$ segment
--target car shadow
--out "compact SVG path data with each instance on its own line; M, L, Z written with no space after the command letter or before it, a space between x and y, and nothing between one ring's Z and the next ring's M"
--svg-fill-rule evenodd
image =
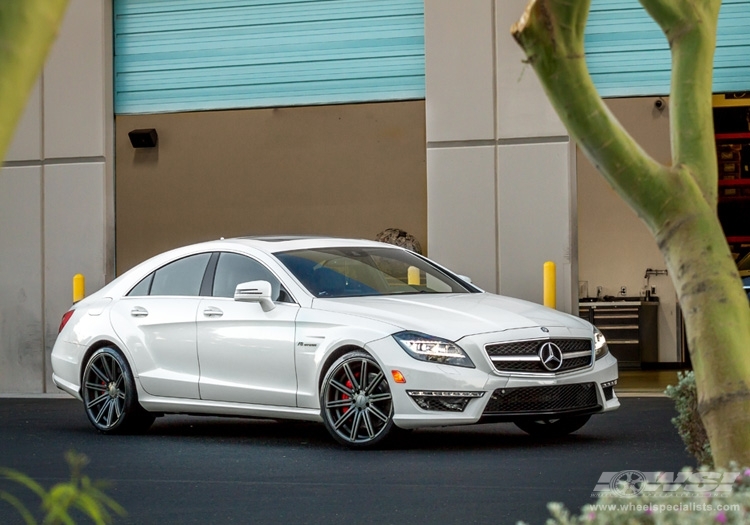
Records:
M181 416L170 415L158 419L143 438L171 438L179 440L211 440L241 444L280 446L302 446L327 449L351 450L333 441L322 423L285 420L233 418L229 417ZM539 447L596 446L606 446L612 439L597 432L587 432L586 427L571 435L553 438L542 438L527 435L511 424L498 423L455 427L441 427L398 432L394 437L373 450L423 450L427 451L448 450L507 449L530 449Z

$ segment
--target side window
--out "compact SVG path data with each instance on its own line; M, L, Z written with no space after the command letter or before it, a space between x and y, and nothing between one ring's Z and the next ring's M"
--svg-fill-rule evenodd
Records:
M149 295L150 290L154 275L154 272L153 272L140 281L127 295L130 296L145 296Z
M198 296L205 271L211 255L210 252L187 257L173 262L155 271L153 276L149 295ZM141 283L135 287L140 288Z
M237 254L224 252L220 254L216 268L213 286L213 296L232 298L237 285L244 282L263 280L270 282L272 286L272 297L274 301L290 302L289 296L283 289L278 280L265 266L251 258Z

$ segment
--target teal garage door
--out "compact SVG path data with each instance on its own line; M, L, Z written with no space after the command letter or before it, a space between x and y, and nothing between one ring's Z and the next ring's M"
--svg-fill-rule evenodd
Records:
M115 113L120 114L146 113L420 99L425 97L423 0L114 0L115 89Z
M585 47L587 64L595 84L602 96L613 97L667 95L670 90L671 61L668 43L660 28L649 16L637 0L593 0L585 35ZM714 65L714 93L750 91L750 0L724 0L721 7Z

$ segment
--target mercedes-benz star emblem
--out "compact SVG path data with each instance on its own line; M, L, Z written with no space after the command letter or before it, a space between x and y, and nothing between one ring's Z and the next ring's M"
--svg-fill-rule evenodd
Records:
M546 342L541 347L538 354L544 367L549 371L554 372L560 369L563 363L563 355L561 349L555 344L550 342Z

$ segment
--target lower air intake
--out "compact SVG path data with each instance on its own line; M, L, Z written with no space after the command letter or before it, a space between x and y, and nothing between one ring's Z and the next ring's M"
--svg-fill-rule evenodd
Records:
M571 411L594 408L598 406L595 382L578 384L498 389L494 391L484 411L484 415L511 414L515 413L526 414L540 412Z

